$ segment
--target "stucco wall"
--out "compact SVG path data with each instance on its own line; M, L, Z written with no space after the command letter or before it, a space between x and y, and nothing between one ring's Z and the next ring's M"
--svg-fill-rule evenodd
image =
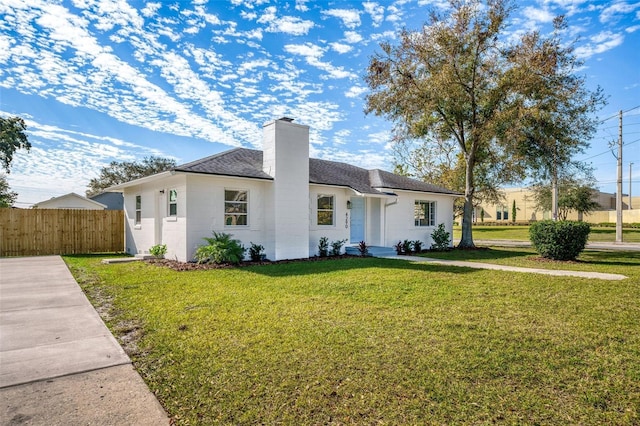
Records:
M424 248L429 248L432 243L431 235L440 223L444 223L446 229L452 236L453 222L453 197L434 194L427 194L399 191L395 191L398 195L397 203L386 207L386 225L385 246L394 246L398 241L409 240L421 240L424 244ZM415 200L432 201L436 201L436 209L435 226L415 226L414 213Z
M207 243L202 238L212 236L212 231L221 232L232 234L233 238L240 240L247 250L250 246L251 242L271 248L274 240L265 227L265 190L272 185L272 181L261 181L246 179L221 177L201 175L189 175L187 179L188 184L187 203L187 208L189 212L189 221L186 236L186 245L187 259L192 260L197 247ZM224 223L224 217L225 190L248 190L248 226L229 226ZM273 250L267 252L267 256L273 258Z
M310 219L309 232L309 255L313 256L318 254L318 246L320 238L327 237L329 242L347 239L346 245L349 239L350 231L347 213L348 215L347 202L353 192L347 189L335 187L318 185L311 185L309 192L308 215ZM317 200L319 195L327 195L334 196L334 225L318 225L317 220Z
M125 189L124 196L124 201L126 216L126 251L131 254L148 254L150 247L156 244L167 244L167 252L165 257L182 261L190 260L185 256L186 232L186 217L187 213L186 198L186 176L179 174L159 181L139 185ZM168 197L170 189L175 189L177 193L177 215L169 218L168 209ZM136 196L141 195L141 224L135 224Z

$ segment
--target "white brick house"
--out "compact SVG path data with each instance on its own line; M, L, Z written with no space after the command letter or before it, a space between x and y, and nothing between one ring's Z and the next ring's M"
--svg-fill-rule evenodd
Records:
M420 240L429 248L433 231L441 222L451 234L453 219L453 202L460 194L446 189L379 170L368 170L343 163L309 158L309 127L293 123L291 119L282 118L265 124L263 129L264 151L237 148L179 166L172 170L111 187L110 191L123 192L126 217L126 251L132 254L148 253L149 248L156 244L167 244L166 257L183 261L192 261L195 250L212 231L230 233L247 247L253 242L264 246L268 258L273 260L303 258L316 255L319 238L326 237L331 241L346 239L349 245L364 241L371 246L391 247L401 239Z

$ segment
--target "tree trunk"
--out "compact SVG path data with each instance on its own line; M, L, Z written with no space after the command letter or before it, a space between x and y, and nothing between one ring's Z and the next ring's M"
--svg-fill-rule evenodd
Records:
M474 163L473 158L466 158L465 194L465 198L462 221L462 235L458 247L463 248L475 248L472 235L472 215L474 206L473 203L473 198L475 189L473 183L473 167Z

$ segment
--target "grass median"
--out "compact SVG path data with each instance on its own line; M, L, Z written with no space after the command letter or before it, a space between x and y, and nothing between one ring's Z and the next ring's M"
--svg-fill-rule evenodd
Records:
M100 307L110 328L125 342L136 367L177 424L485 424L638 424L640 420L640 337L638 330L640 307L640 257L631 253L607 253L583 263L603 273L622 267L629 279L617 282L479 270L370 258L268 265L234 269L179 272L141 262L105 265L95 257L65 257L68 265L93 303Z
M473 236L474 240L500 240L529 241L529 226L517 225L492 226L478 225L473 227ZM599 227L592 227L588 241L593 243L598 242L614 242L616 237L616 232L615 228ZM623 242L640 242L640 229L632 228L623 228ZM453 240L456 245L461 238L461 226L455 226L453 232Z

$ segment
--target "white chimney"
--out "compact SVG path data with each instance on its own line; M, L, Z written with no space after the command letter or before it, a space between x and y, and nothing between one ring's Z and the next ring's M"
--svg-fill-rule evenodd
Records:
M265 244L268 257L275 260L309 257L309 127L293 123L291 118L282 118L263 125L263 170L274 178L270 193L265 200L267 229L274 244Z

